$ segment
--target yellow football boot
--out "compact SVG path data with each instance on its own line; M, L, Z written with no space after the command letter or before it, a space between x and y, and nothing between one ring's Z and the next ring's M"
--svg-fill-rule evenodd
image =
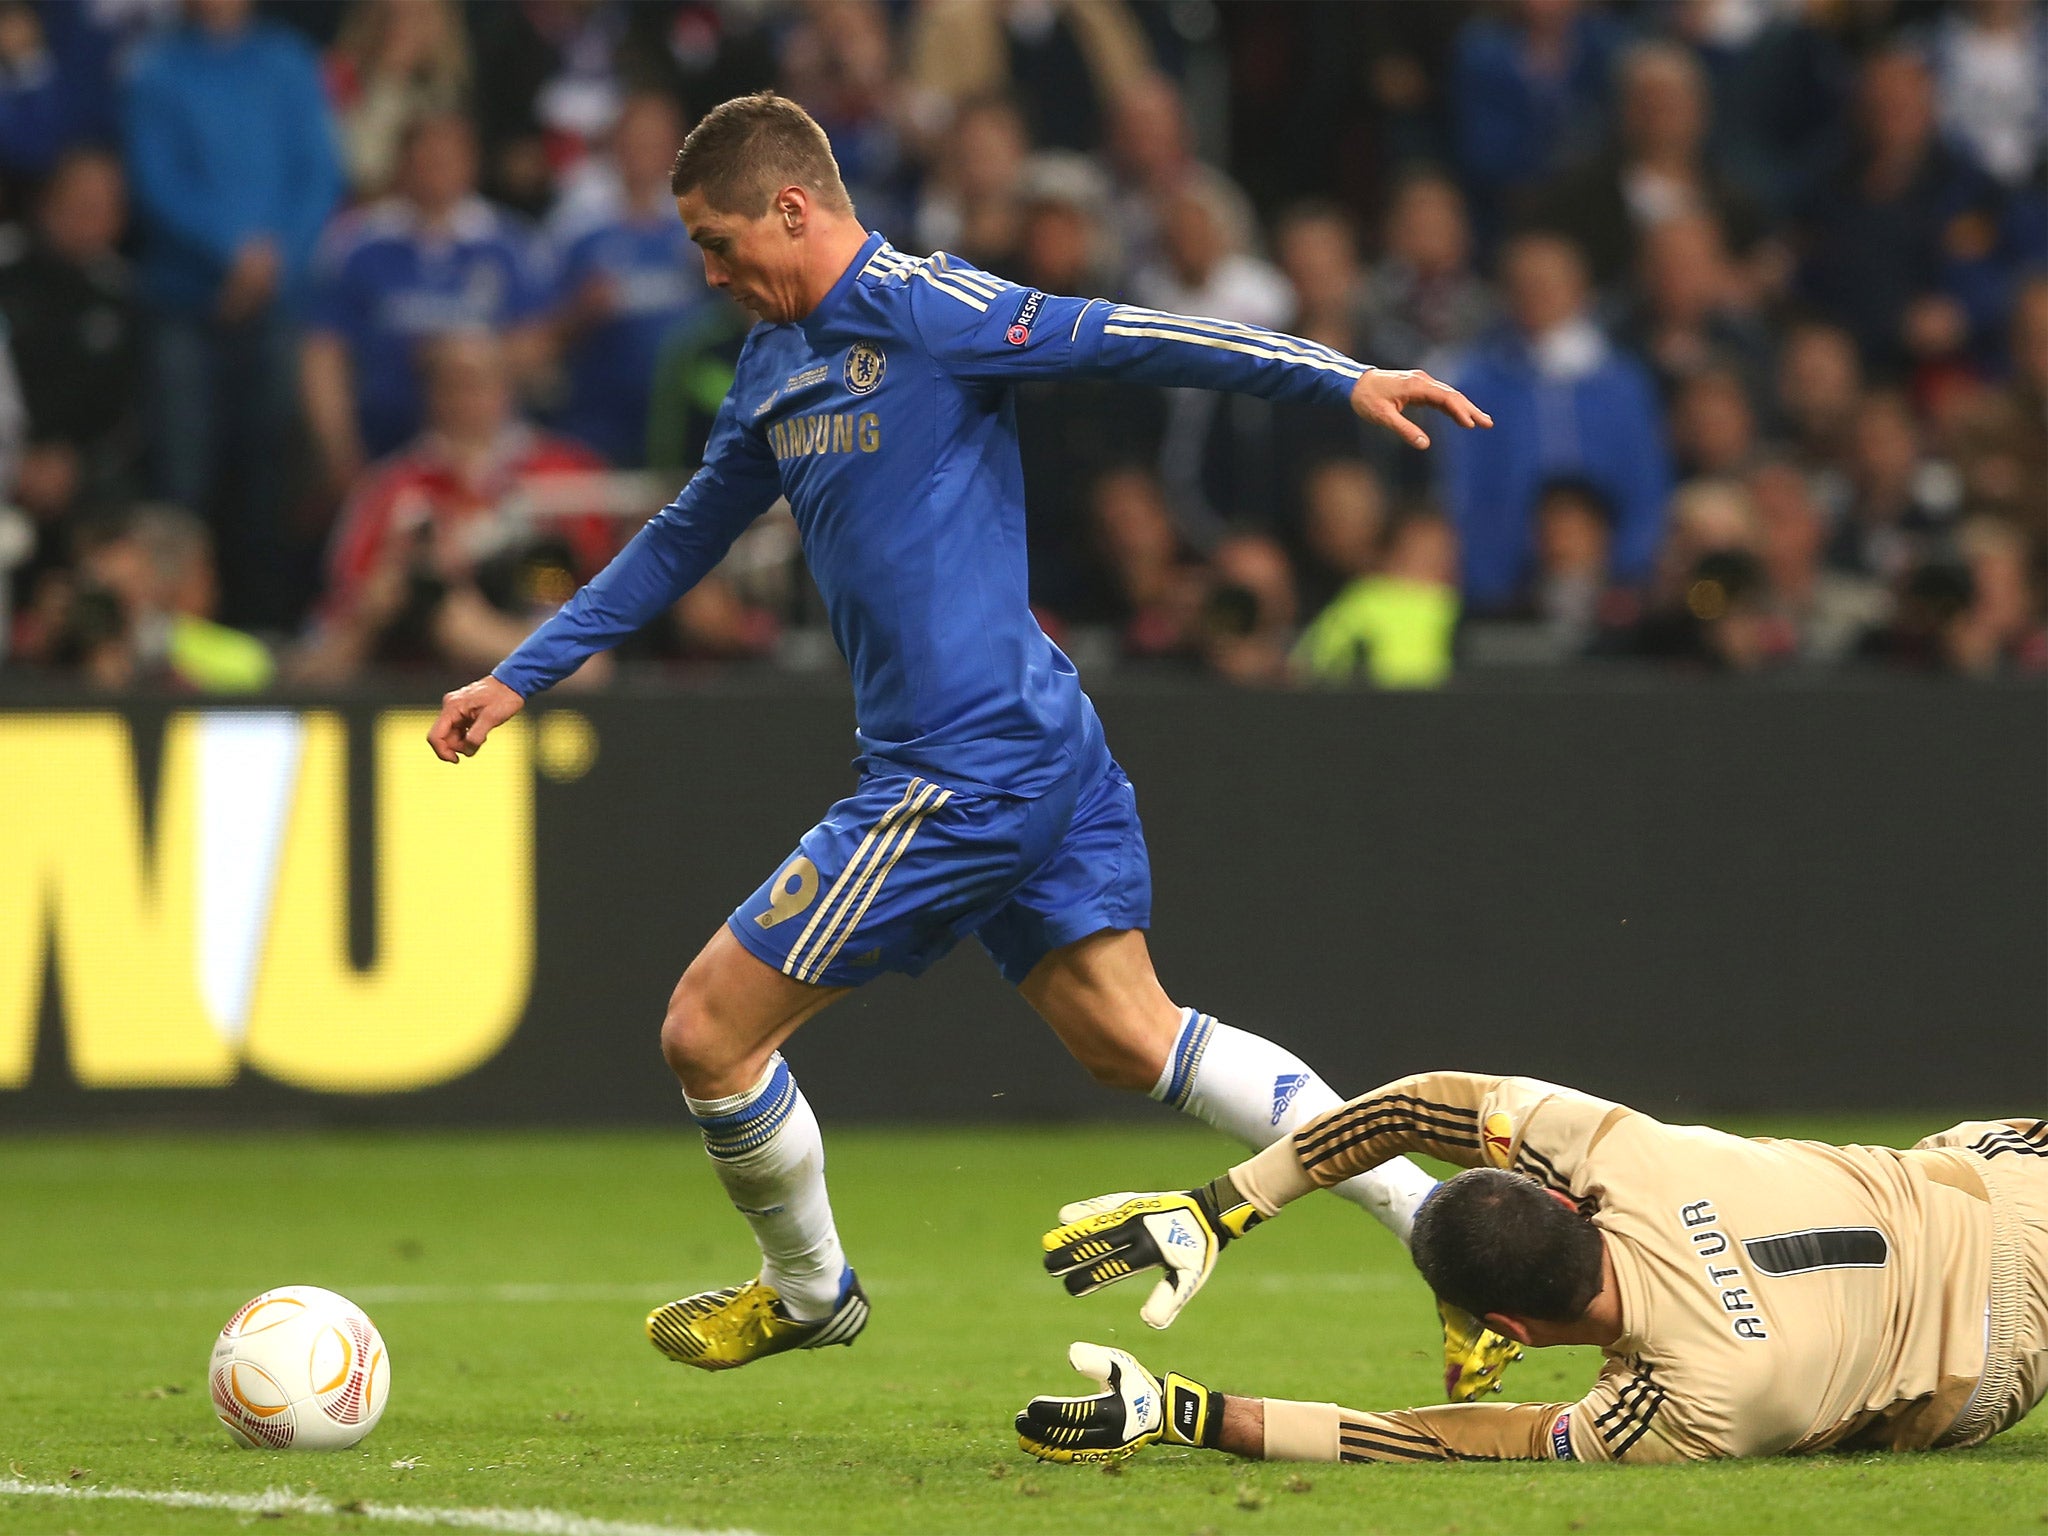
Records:
M833 1315L818 1321L798 1321L786 1315L776 1290L757 1278L740 1285L701 1293L659 1306L646 1318L646 1334L655 1347L670 1359L708 1371L732 1369L786 1351L851 1343L864 1327L870 1310L864 1291L849 1270L845 1290Z
M1502 1377L1509 1365L1522 1358L1523 1350L1517 1343L1487 1328L1477 1317L1440 1299L1437 1306L1443 1324L1446 1397L1453 1402L1468 1402L1488 1393L1502 1391Z

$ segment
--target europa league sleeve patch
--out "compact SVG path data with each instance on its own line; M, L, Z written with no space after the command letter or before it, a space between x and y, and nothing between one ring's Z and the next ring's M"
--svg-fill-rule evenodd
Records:
M1487 1162L1493 1167L1504 1168L1509 1166L1512 1154L1513 1124L1507 1113L1496 1111L1486 1116L1482 1129L1482 1150Z
M1043 291L1033 289L1026 294L1006 332L1005 339L1012 346L1022 347L1029 341L1032 327L1045 299Z

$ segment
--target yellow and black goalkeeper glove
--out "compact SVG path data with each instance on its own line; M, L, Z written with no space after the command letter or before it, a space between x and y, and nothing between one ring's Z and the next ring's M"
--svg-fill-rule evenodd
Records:
M1206 1281L1222 1248L1264 1219L1226 1175L1199 1189L1181 1192L1111 1194L1063 1206L1059 1213L1062 1224L1042 1236L1046 1270L1061 1279L1071 1295L1082 1296L1147 1269L1164 1270L1139 1314L1154 1329L1166 1329Z
M1222 1395L1171 1371L1162 1381L1124 1350L1077 1341L1069 1349L1069 1360L1075 1370L1101 1384L1104 1390L1090 1397L1034 1397L1014 1419L1021 1448L1042 1460L1063 1463L1117 1462L1158 1441L1171 1445L1216 1448L1222 1425Z

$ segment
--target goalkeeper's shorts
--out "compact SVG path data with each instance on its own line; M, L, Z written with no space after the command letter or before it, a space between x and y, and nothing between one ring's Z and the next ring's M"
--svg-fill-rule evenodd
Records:
M1081 774L1029 800L894 771L867 773L854 795L835 804L784 864L729 917L728 928L751 953L786 974L813 984L856 986L884 972L919 975L969 932L978 936L1009 983L1018 984L1049 951L1101 931L1150 926L1151 870L1131 784L1119 766L1110 761L1084 780Z

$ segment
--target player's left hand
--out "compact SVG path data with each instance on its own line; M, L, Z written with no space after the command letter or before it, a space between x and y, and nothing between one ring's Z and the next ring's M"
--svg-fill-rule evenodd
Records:
M1060 1208L1061 1225L1042 1236L1046 1270L1061 1279L1071 1295L1082 1296L1147 1269L1164 1271L1139 1314L1153 1329L1166 1329L1206 1281L1222 1248L1263 1218L1225 1179L1197 1191L1107 1194Z
M1159 1442L1183 1446L1213 1446L1222 1423L1219 1396L1190 1378L1169 1372L1162 1382L1126 1351L1079 1341L1069 1348L1069 1360L1075 1370L1101 1384L1102 1392L1084 1397L1035 1396L1014 1419L1021 1448L1042 1460L1063 1463L1103 1463L1123 1460L1145 1446Z
M1371 369L1358 379L1351 394L1351 405L1358 416L1392 430L1413 447L1424 450L1431 444L1427 433L1401 413L1409 405L1426 405L1443 412L1462 427L1493 427L1493 420L1460 392L1419 369L1393 370Z

